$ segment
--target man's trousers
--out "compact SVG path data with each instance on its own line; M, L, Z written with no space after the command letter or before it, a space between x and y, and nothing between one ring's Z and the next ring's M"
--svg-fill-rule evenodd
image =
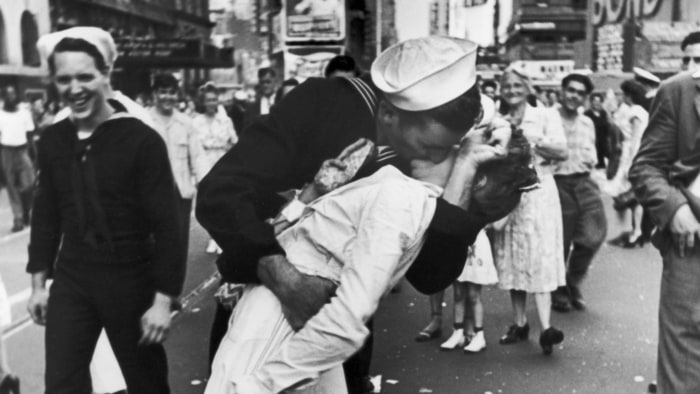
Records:
M45 381L47 394L92 394L89 366L100 331L104 327L127 384L129 394L169 394L166 354L162 345L138 345L141 334L141 318L152 304L155 292L152 281L151 265L147 263L102 264L81 261L60 261L50 291L45 337L46 345L46 366Z
M657 381L659 393L666 394L691 394L700 393L700 246L696 246L691 255L684 258L678 256L673 247L669 247L663 255L663 270L661 282L659 313L659 340L657 366Z
M567 263L567 285L578 286L585 276L595 255L606 238L607 230L607 221L599 188L588 173L563 176L555 176L561 204L563 219L564 258Z

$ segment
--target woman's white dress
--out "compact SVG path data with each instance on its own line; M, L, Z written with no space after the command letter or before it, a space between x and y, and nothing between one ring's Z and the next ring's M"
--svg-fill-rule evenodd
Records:
M232 120L223 111L219 111L213 118L209 118L206 114L197 114L193 119L193 125L201 142L204 149L207 160L211 168L220 158L238 142L238 137L234 128Z
M643 133L647 126L649 118L648 112L642 107L638 105L621 106L619 113L615 113L614 120L621 131L624 137L620 159L619 167L613 179L604 186L604 191L612 196L616 196L630 189L631 185L628 179L628 173L630 168L639 148ZM637 128L633 128L633 121L639 121Z
M565 284L566 271L563 250L563 227L561 207L557 188L552 173L553 163L538 155L534 155L535 165L540 182L539 188L522 194L520 203L508 216L503 227L496 230L492 239L493 253L499 277L499 286L505 290L522 290L530 293L543 292L550 292ZM552 109L528 106L525 111L520 125L526 138L533 144L539 141L555 142L566 146L566 139L560 115Z
M406 177L393 167L387 165L373 175L337 189L310 204L300 220L277 237L288 259L301 273L323 277L338 284L336 295L295 334L285 319L278 299L264 286L249 286L233 312L228 331L215 356L205 394L262 393L279 392L293 387L305 393L339 394L346 392L341 364L361 347L368 334L365 324L377 308L379 301L401 278L417 255L423 242L423 237L433 215L440 188Z
M481 230L478 234L474 243L469 249L468 256L462 272L457 279L458 282L467 282L482 285L492 285L498 283L498 275L495 267L492 253L491 244L484 230Z

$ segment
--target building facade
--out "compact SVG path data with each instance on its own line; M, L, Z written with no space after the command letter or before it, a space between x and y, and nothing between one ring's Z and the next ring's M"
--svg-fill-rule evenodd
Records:
M631 70L635 66L644 68L662 77L674 74L680 70L682 54L680 44L684 37L691 32L700 30L700 3L696 0L594 0L591 20L595 30L595 63L599 72L618 73Z
M0 1L0 87L10 85L16 86L24 99L29 95L45 95L44 85L47 74L46 69L40 67L41 65L39 55L36 49L36 42L41 35L50 32L49 8L47 0L28 0L24 1Z
M155 72L164 71L173 72L181 78L186 89L190 90L209 77L210 68L233 66L233 57L232 48L218 48L212 44L210 37L214 24L209 20L209 0L49 0L51 25L53 30L61 30L69 27L83 25L98 26L110 32L116 40L119 56L116 63L112 82L115 87L132 96L149 91L151 75Z
M577 57L579 46L585 44L588 19L588 0L513 0L512 8L513 14L508 30L508 35L505 43L507 59L512 61L519 60L547 60L571 60Z

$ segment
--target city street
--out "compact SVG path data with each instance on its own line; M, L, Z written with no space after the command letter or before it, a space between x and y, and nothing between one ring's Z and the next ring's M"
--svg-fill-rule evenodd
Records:
M539 328L533 302L527 303L531 329L530 342L507 346L498 345L498 340L511 322L509 294L494 287L483 290L486 312L485 330L488 346L481 354L465 355L460 349L447 354L438 349L439 341L416 343L413 338L430 318L428 298L417 293L406 282L399 293L388 295L375 318L375 346L372 375L381 375L383 393L582 393L629 394L644 393L655 372L658 291L661 266L657 251L650 244L631 251L604 245L583 289L589 305L588 311L553 315L553 324L565 331L566 339L551 357L542 356L538 342ZM213 258L203 252L206 241L204 231L193 222L190 250L190 261L185 296L196 290L203 290L189 297L185 310L176 319L173 331L167 342L172 390L176 394L202 393L207 373L206 361L209 327L213 314L212 285L202 289L200 284L214 273ZM0 195L0 270L13 302L13 314L16 325L5 333L11 366L22 379L23 393L40 393L42 388L43 352L43 329L26 322L25 307L29 281L24 271L28 232L9 236L10 216L4 191ZM451 289L447 292L443 334L444 339L451 333ZM618 234L619 228L614 212L609 211L609 238Z

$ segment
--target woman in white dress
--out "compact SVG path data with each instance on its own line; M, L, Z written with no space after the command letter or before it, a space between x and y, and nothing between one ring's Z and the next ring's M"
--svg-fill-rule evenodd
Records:
M563 333L550 325L551 307L551 291L565 284L565 264L563 260L563 229L561 207L555 182L552 173L552 162L565 159L568 154L565 136L560 116L553 109L533 107L527 103L527 96L533 92L528 77L513 69L507 69L501 79L501 92L508 111L503 117L513 125L521 129L531 145L534 153L535 165L540 182L539 188L523 195L519 204L513 212L496 226L492 240L494 258L498 271L500 288L510 291L514 317L514 323L500 340L500 344L510 344L529 338L529 326L525 310L527 294L534 294L541 328L540 343L545 355L551 354L554 345L563 341Z
M238 142L238 138L232 121L225 112L219 110L219 96L216 86L212 83L207 83L200 88L200 92L204 107L204 113L196 115L193 119L193 124L203 145L206 158L212 168L218 160ZM221 250L214 240L210 239L206 251L208 253L216 253L220 254Z
M647 126L649 118L648 112L641 105L645 99L645 88L635 80L626 80L620 86L623 94L622 98L625 108L619 115L615 116L615 120L624 137L618 171L605 189L613 198L631 190L631 184L628 179L628 171L639 148L642 136ZM616 238L614 243L629 248L643 245L642 226L643 207L635 201L632 201L629 207L621 207L619 214L629 225L630 230L622 236ZM630 219L625 220L629 215Z

